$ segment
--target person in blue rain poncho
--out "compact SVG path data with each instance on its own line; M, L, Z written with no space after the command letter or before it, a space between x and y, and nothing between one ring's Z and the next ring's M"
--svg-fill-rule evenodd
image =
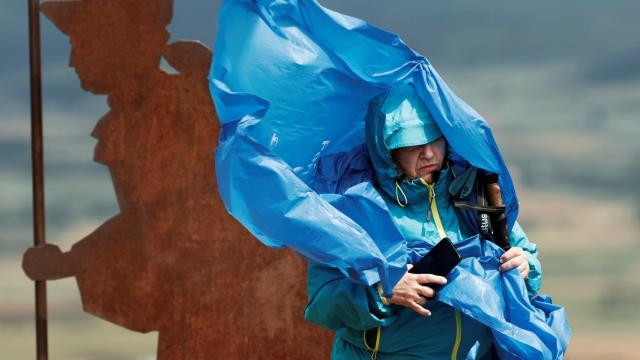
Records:
M373 354L379 359L431 359L494 358L493 338L489 328L447 304L433 300L435 292L432 285L445 285L446 279L435 275L406 273L394 287L392 297L388 299L382 296L381 287L356 284L334 268L310 263L308 274L309 303L305 313L307 320L336 331L332 359L367 359ZM400 83L387 94L374 101L367 122L366 142L375 173L375 183L408 247L421 248L434 245L446 236L455 244L475 235L453 204L450 186L456 176L447 158L447 142L411 84ZM521 227L516 222L510 234L511 249L500 257L502 272L516 268L524 279L530 296L537 295L541 281L541 268L535 244L529 242Z
M510 174L486 120L453 92L426 58L407 46L398 36L375 27L362 20L324 8L315 0L225 0L222 6L209 84L222 129L215 155L218 190L228 212L244 225L259 241L272 248L289 247L309 261L307 320L337 332L333 352L335 359L442 359L446 358L561 359L566 352L571 334L564 307L554 304L549 296L540 295L541 271L535 248L518 225L518 200ZM505 218L501 230L513 248L506 252L496 244L473 208L481 197L474 188L475 180L488 174L498 180ZM407 275L407 266L416 263L444 236L450 237L463 259L445 279L427 275Z

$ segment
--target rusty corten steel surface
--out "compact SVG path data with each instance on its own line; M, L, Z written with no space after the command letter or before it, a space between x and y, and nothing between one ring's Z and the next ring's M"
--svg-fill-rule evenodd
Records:
M256 240L226 212L217 192L213 154L219 130L206 79L211 58L211 51L199 42L183 41L168 45L169 34L165 29L172 17L172 0L44 1L41 8L45 15L72 40L70 65L74 67L85 90L98 94L107 94L110 111L99 120L91 135L97 139L94 160L109 167L120 211L64 254L54 244L28 249L23 260L24 271L33 279L47 280L75 276L85 311L126 328L140 332L159 331L158 359L329 359L331 333L303 321L303 312L306 301L306 265L294 252L269 250ZM158 67L162 54L179 74L167 74Z
M28 0L29 26L30 85L31 117L31 142L32 164L33 221L34 241L35 246L46 244L45 231L44 204L44 176L43 153L42 122L41 54L40 39L40 21L39 0ZM48 359L47 309L47 291L46 282L40 280L35 282L35 311L36 333L36 358L40 360Z

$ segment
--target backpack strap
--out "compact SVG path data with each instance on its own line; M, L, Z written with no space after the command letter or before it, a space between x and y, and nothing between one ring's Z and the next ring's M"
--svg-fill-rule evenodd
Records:
M509 236L507 229L506 209L502 202L501 194L497 174L489 173L471 166L469 166L466 170L454 179L449 189L450 194L453 198L453 203L455 207L461 210L467 223L484 238L494 242L506 251L510 248Z
M482 171L478 181L480 189L478 192L482 197L482 201L479 194L479 203L492 207L502 208L502 210L497 212L492 212L480 211L479 214L486 218L490 228L492 241L506 251L510 249L510 244L507 219L505 209L503 202L497 174Z

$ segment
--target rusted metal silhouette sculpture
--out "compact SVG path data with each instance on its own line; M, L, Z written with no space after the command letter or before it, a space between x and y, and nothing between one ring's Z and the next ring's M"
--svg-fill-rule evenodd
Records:
M330 350L331 334L305 322L303 318L306 270L304 261L290 251L270 251L254 239L246 230L227 214L217 192L213 155L219 130L206 79L211 58L210 50L197 41L181 41L168 45L169 34L165 28L171 22L173 0L59 0L42 2L41 10L61 31L70 36L72 46L70 65L75 68L84 89L96 94L107 94L110 111L100 119L91 136L98 139L93 160L108 165L121 211L64 253L54 245L35 247L24 253L23 268L31 279L50 280L74 276L78 283L85 311L126 328L140 332L159 331L158 359L328 359ZM163 55L179 74L168 74L158 67Z

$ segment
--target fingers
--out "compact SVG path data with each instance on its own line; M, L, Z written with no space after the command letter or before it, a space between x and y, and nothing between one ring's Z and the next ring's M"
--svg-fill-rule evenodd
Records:
M421 296L417 296L414 302L420 305L423 305L427 303L427 299Z
M525 261L517 268L520 273L522 278L525 279L527 278L530 270L529 266L528 261Z
M435 292L432 288L424 286L420 286L420 287L416 289L417 293L422 297L427 298L431 298L435 296Z
M407 272L403 277L396 285L393 290L393 295L389 300L391 303L409 308L413 310L421 316L430 316L431 312L427 309L423 308L422 305L426 304L428 300L427 298L431 298L435 296L435 292L431 287L419 285L422 283L427 283L431 284L444 285L448 281L444 277L431 274L413 274ZM408 266L409 270L412 266Z
M509 260L501 265L500 264L499 270L503 272L506 271L516 268L517 268L523 264L523 262L526 262L526 257L523 255L516 257Z
M431 312L420 305L414 302L411 302L408 307L412 309L420 315L424 316L426 317L431 316Z
M525 279L527 278L530 270L528 260L522 249L516 248L520 250L513 253L519 253L521 254L511 258L505 262L500 265L499 270L502 272L510 270L514 268L518 270L522 278ZM508 252L502 255L504 256L499 260L503 261L503 258ZM515 248L511 248L510 250L517 249Z
M447 280L445 277L435 275L431 274L417 274L416 277L416 281L421 284L433 284L442 285L446 284Z
M514 258L523 254L523 252L522 248L518 247L512 247L507 251L500 257L500 261L501 263L505 263Z

